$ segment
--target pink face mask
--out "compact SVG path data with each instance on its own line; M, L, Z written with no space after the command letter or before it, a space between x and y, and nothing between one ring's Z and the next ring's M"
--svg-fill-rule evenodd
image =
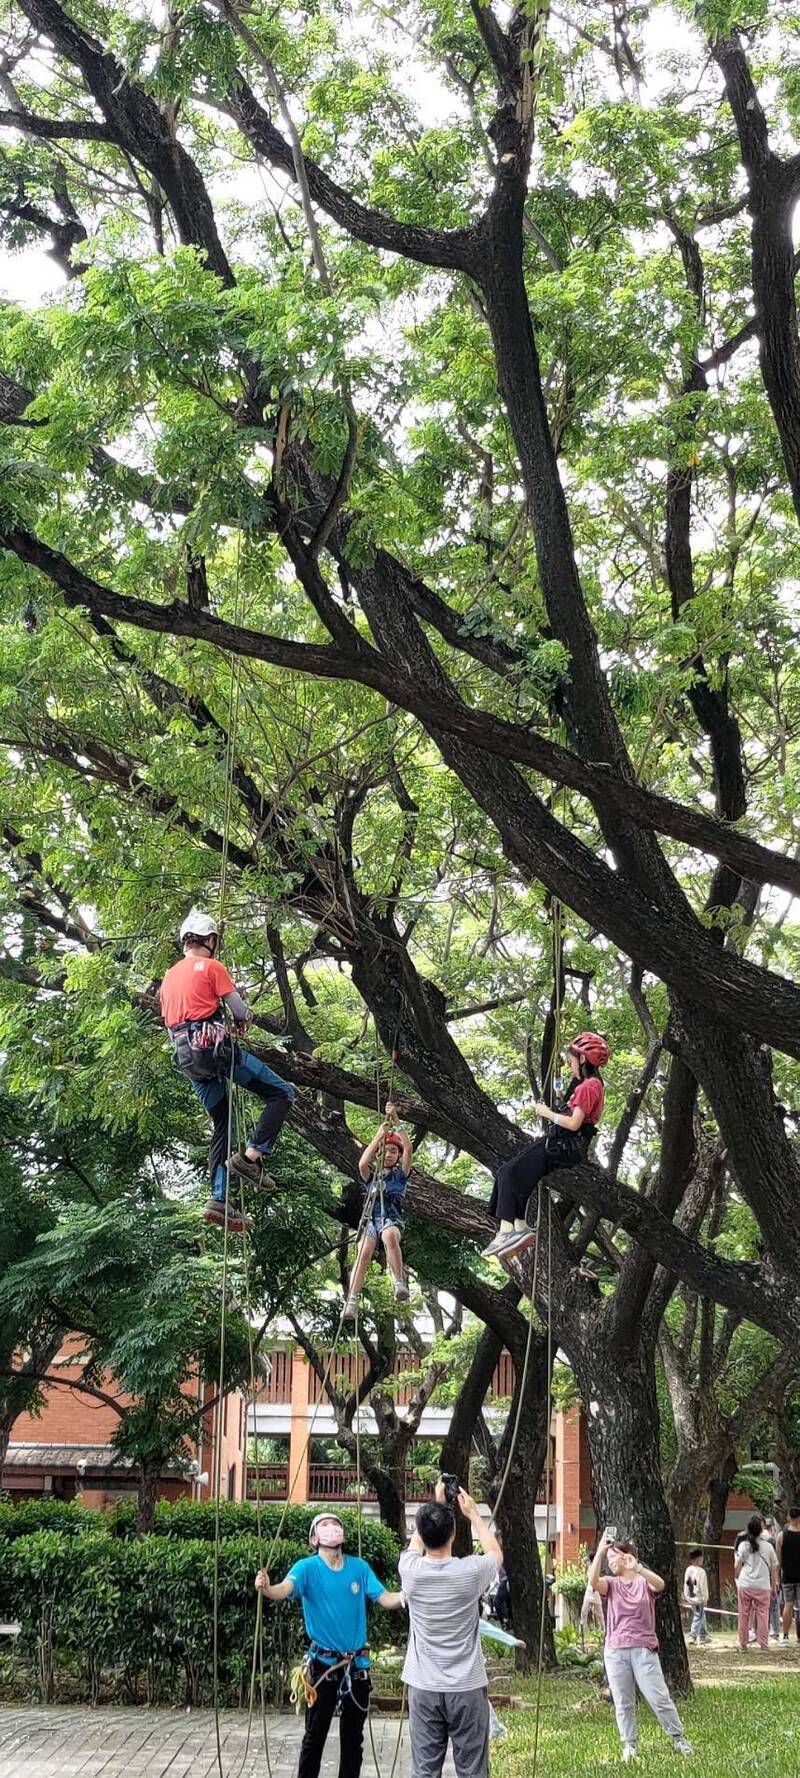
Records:
M340 1523L334 1520L328 1520L319 1524L316 1530L317 1543L320 1548L332 1549L342 1547L344 1540L344 1530Z

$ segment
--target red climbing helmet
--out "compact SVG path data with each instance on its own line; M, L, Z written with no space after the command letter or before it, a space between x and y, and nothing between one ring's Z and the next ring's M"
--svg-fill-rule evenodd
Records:
M609 1059L609 1046L603 1037L594 1032L586 1031L581 1033L569 1043L568 1050L595 1067L601 1068L605 1066Z

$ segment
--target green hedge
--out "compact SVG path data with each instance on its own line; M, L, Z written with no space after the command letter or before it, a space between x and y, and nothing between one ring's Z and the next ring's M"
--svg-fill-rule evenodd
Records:
M179 1512L154 1535L131 1537L113 1523L114 1516L70 1509L69 1529L44 1529L0 1539L0 1615L19 1619L22 1631L13 1648L12 1679L18 1688L21 1679L42 1702L67 1701L79 1695L95 1702L102 1696L132 1702L210 1703L212 1695L214 1545L207 1536L188 1538ZM219 1676L221 1701L234 1705L248 1696L256 1611L253 1582L258 1560L257 1538L232 1535L230 1525L219 1551ZM269 1700L281 1700L290 1668L305 1645L301 1610L290 1602L277 1607L265 1601L263 1620L264 1671ZM364 1524L363 1553L386 1583L396 1586L397 1545L381 1525ZM287 1531L273 1550L270 1567L276 1579L307 1551L308 1510L297 1508L291 1514L302 1513L302 1538ZM388 1646L405 1633L405 1619L370 1607L369 1630L373 1647ZM272 1509L273 1527L264 1531L270 1542L279 1514ZM187 1506L190 1512L207 1515L208 1508Z
M85 1535L88 1531L104 1533L123 1540L137 1538L135 1500L121 1502L107 1512L84 1508L78 1504L42 1499L15 1504L0 1500L0 1542L9 1542L43 1531L56 1531L65 1536ZM180 1500L157 1502L153 1535L172 1539L213 1541L215 1537L215 1503ZM307 1547L310 1524L318 1508L295 1505L285 1508L272 1502L261 1506L260 1520L264 1541L271 1542L276 1535ZM366 1517L362 1519L362 1553L382 1579L388 1581L395 1577L399 1546L393 1534L376 1520ZM255 1505L225 1502L219 1506L220 1535L224 1541L257 1535L258 1520ZM354 1552L357 1548L358 1526L355 1510L335 1508L347 1529L347 1548Z

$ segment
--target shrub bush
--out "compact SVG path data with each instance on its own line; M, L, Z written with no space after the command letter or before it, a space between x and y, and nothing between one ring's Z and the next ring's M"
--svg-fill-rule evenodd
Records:
M0 1542L0 1607L21 1623L15 1663L24 1665L39 1699L47 1703L73 1697L76 1688L93 1703L103 1694L128 1701L206 1703L212 1698L214 1545L208 1536L188 1537L188 1520L176 1512L157 1533L134 1538L113 1516L77 1511L67 1530L41 1529ZM222 1702L243 1703L248 1695L256 1614L253 1581L259 1555L257 1538L233 1535L230 1521L219 1551L219 1685ZM296 1605L265 1604L263 1615L264 1674L269 1698L281 1699L288 1673L305 1645L301 1611ZM380 1525L364 1525L363 1552L384 1581L392 1583L397 1552L394 1538ZM308 1510L293 1508L294 1533L300 1512L305 1536L283 1535L271 1553L271 1572L279 1577L307 1551ZM400 1627L392 1614L370 1610L370 1640L376 1648L393 1642ZM207 1508L187 1506L190 1512L207 1515ZM273 1542L265 1523L264 1542Z
M86 1530L90 1515L81 1508L70 1503L52 1499L28 1500L14 1504L6 1498L0 1501L0 1540L7 1542L42 1531L53 1530L66 1535L74 1535ZM93 1513L91 1519L102 1516Z
M66 1536L102 1533L122 1540L141 1539L135 1528L136 1500L121 1501L107 1513L84 1508L79 1504L42 1499L13 1504L0 1501L0 1545L43 1531L56 1531ZM215 1503L180 1500L157 1502L153 1535L164 1539L215 1541ZM286 1509L272 1502L261 1506L260 1520L263 1540L269 1545L278 1533L289 1543L303 1545L303 1554L308 1552L308 1532L317 1507L291 1505ZM394 1535L377 1520L362 1518L362 1553L382 1580L394 1583L399 1547ZM220 1505L220 1534L223 1541L257 1536L258 1518L254 1504L225 1502ZM347 1548L355 1553L358 1542L358 1523L356 1510L344 1509L339 1513L347 1530Z

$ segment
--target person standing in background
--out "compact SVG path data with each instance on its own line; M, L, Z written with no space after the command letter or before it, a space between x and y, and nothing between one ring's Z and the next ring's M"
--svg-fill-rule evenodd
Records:
M790 1508L787 1525L778 1537L776 1553L779 1567L782 1595L782 1643L788 1644L790 1627L793 1619L800 1610L800 1504ZM800 1622L798 1628L798 1639L800 1639Z
M699 1546L689 1552L689 1563L685 1571L683 1592L685 1602L691 1607L692 1613L690 1632L691 1641L696 1645L705 1644L708 1639L708 1630L706 1612L708 1601L708 1580L703 1564L703 1552Z
M763 1520L755 1513L749 1520L745 1533L736 1546L734 1569L737 1588L739 1648L745 1653L748 1646L748 1630L751 1607L755 1609L757 1642L764 1653L768 1651L770 1598L776 1593L779 1567L776 1551L764 1533Z

